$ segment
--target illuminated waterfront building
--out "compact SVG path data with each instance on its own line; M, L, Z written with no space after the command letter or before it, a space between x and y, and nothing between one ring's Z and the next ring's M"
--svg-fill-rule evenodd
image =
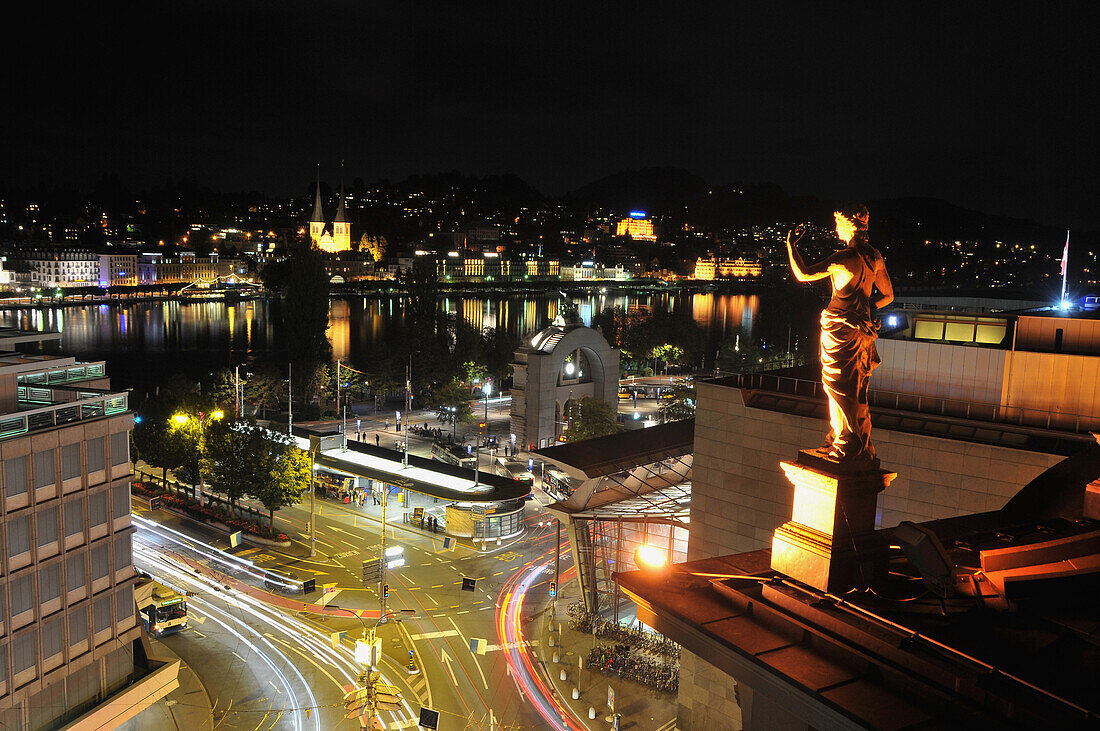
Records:
M757 260L751 260L740 257L736 259L717 259L712 256L699 258L695 263L694 278L698 280L713 280L717 278L756 278L762 275L762 264Z
M620 220L616 226L616 236L628 236L635 240L650 241L656 241L656 237L652 221L647 219L644 211L631 211L629 217Z

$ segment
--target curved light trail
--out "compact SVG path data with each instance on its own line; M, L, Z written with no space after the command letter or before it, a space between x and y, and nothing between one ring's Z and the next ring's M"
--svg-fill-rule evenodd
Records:
M550 567L550 562L544 562L519 572L503 587L497 617L498 641L519 690L528 697L533 707L554 731L587 731L587 727L576 718L570 709L557 700L556 695L541 678L526 647L522 632L522 610L527 592L539 576Z
M342 644L336 650L332 647L330 637L310 625L244 593L236 592L230 593L218 582L187 567L178 565L163 553L163 548L146 543L146 538L138 534L133 553L148 567L156 567L149 573L164 583L182 591L191 587L219 598L236 611L251 618L251 625L242 618L217 607L201 597L189 597L189 602L200 604L207 615L257 653L286 683L291 698L296 697L288 680L272 664L272 659L240 632L228 627L226 622L235 622L249 635L256 637L276 656L292 668L308 694L308 704L299 704L300 708L290 709L299 714L306 708L317 708L317 702L308 683L291 660L265 637L260 630L277 631L285 636L289 647L299 646L305 651L299 653L331 680L342 695L343 691L341 680L354 685L362 668L355 662L353 652ZM402 703L405 713L393 711L387 713L396 729L405 726L417 716L403 696ZM204 555L209 553L196 546L204 546L210 551L218 550L189 538L187 549ZM156 529L164 527L153 523L154 527L137 526L163 538L172 539ZM382 682L395 684L392 678L382 672ZM320 718L314 715L315 730L321 731ZM297 718L296 729L302 729L301 720ZM325 666L335 670L336 677L329 673Z

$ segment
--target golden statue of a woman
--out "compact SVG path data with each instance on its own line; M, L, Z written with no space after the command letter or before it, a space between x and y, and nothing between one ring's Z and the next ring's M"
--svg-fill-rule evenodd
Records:
M832 287L832 299L821 315L820 357L822 368L822 382L828 398L831 429L825 442L828 456L840 460L875 459L875 452L870 439L871 423L867 398L871 371L881 362L875 346L878 325L871 315L872 311L890 304L894 298L892 286L882 255L867 243L868 213L864 207L834 213L838 238L847 246L818 263L807 266L795 247L805 231L801 223L787 234L787 245L791 268L796 279L802 283L830 277ZM879 294L871 296L876 288Z

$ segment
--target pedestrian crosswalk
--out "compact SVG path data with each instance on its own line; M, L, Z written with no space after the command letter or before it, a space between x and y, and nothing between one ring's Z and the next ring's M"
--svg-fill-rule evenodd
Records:
M421 673L409 684L421 705L425 705L427 703L428 699L426 691L427 683L423 673Z

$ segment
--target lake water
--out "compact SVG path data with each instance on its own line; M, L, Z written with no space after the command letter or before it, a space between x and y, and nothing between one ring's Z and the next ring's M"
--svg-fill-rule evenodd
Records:
M0 312L0 325L52 329L62 332L62 351L89 360L106 360L115 385L144 393L175 371L195 378L221 367L266 360L280 361L285 345L279 300L260 300L236 303L212 302L154 302L15 310ZM788 335L796 338L812 325L817 303L793 303L790 293L770 292L762 294L668 293L608 293L576 298L581 318L589 325L593 316L606 307L621 306L629 310L656 310L685 311L707 332L712 351L733 332L785 346ZM335 356L361 369L368 370L373 351L384 346L387 329L404 317L401 298L372 296L333 299L330 304L330 338ZM475 327L505 327L516 339L547 326L557 314L558 293L443 297L445 311L459 313Z

